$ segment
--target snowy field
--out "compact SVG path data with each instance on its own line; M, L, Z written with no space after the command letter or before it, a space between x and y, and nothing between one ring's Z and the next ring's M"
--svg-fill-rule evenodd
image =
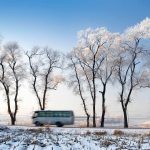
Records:
M104 129L94 128L96 129L90 128L67 128L45 127L40 127L42 128L36 127L14 126L0 126L0 150L117 150L115 149L122 150L135 150L139 149L144 150L150 150L150 129Z

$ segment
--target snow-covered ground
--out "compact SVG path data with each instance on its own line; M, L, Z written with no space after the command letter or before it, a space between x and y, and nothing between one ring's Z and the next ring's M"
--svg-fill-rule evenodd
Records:
M125 150L132 149L143 149L147 150L150 149L150 129L106 129L94 128L96 129L90 128L62 128L50 127L46 127L38 128L40 127L10 126L0 126L0 150L81 150L116 150L116 149L120 150L127 149Z

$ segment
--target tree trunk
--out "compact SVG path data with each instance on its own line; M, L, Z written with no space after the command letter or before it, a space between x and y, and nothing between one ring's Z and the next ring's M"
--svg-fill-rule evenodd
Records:
M124 128L128 128L128 122L127 113L127 109L125 108L123 108L124 120Z
M93 102L93 127L96 127L96 115L95 106L95 102Z
M105 103L104 100L102 106L102 110L101 123L101 127L104 127L105 115L105 110L106 112L105 107Z
M89 127L89 123L90 115L87 115L87 127Z
M11 117L11 125L15 125L15 123L16 119L12 116Z
M106 88L106 84L103 84L103 92L101 92L102 96L102 109L101 122L101 127L104 127L105 115L106 110L105 103L105 94Z
M9 87L6 88L4 85L5 88L7 100L8 113L9 113L11 120L11 125L15 125L16 118L14 117L12 112L11 109L10 104L9 91Z

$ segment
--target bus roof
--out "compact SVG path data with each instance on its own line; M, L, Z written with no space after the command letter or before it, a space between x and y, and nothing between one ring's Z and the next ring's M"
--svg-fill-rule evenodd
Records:
M37 111L33 111L36 112L74 112L71 110L35 110Z

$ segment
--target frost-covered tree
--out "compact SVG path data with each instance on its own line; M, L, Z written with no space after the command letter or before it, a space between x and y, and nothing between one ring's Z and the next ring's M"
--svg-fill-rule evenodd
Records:
M93 127L96 127L96 110L97 92L97 84L96 82L97 78L97 74L100 67L103 61L105 56L103 56L103 47L107 40L107 38L108 37L104 36L107 31L105 28L98 28L94 30L92 29L88 29L79 32L79 36L78 51L80 60L80 64L82 68L86 83L88 89L92 100L93 120Z
M21 83L22 79L24 78L24 74L25 70L24 64L22 60L22 54L18 44L15 42L9 42L11 43L7 43L3 48L0 55L0 82L2 86L2 90L3 89L6 96L6 97L8 112L10 116L11 120L11 124L14 125L16 121L16 117L18 110L18 96Z
M60 70L62 66L62 58L59 52L51 49L47 47L43 49L37 48L39 47L35 47L30 51L32 52L26 52L26 55L28 58L30 68L30 72L32 79L32 87L37 98L39 106L41 110L45 110L46 105L47 101L47 94L48 90L56 90L57 87L60 82L62 82L63 78L61 75L57 75L56 72L59 68Z
M67 57L68 59L68 69L70 70L68 82L69 87L73 87L73 91L80 96L80 97L82 101L83 107L86 117L87 127L89 127L90 123L89 121L90 117L90 115L88 111L86 99L86 98L85 94L86 95L85 91L86 91L84 84L84 78L82 72L83 72L82 69L80 61L80 58L79 60L77 53L76 55L76 50L74 49L73 51L69 53Z
M103 127L104 127L105 120L106 106L105 101L106 103L106 98L107 86L110 81L114 71L116 63L115 54L114 52L116 47L116 40L117 40L119 35L117 34L119 33L113 33L107 32L107 40L103 47L103 53L104 59L101 65L98 70L97 77L100 82L100 87L101 87L99 91L101 93L102 99L102 110L100 126Z
M119 47L116 49L119 49L117 59L117 66L116 64L117 72L117 76L119 83L121 86L121 90L119 94L120 96L120 100L123 112L124 118L124 127L128 129L128 122L127 111L128 105L132 100L131 96L133 92L136 88L137 87L142 85L145 69L145 61L146 55L148 51L149 50L144 47L144 40L146 40L150 38L150 19L148 18L147 18L135 26L129 28L120 36Z
M100 83L102 84L104 80L104 73L100 72L104 69L101 68L103 63L106 58L107 53L109 48L111 46L110 41L112 42L111 36L113 36L113 34L109 32L106 28L103 28L91 29L90 28L79 32L79 38L78 43L75 49L77 58L81 68L82 73L79 75L83 77L84 79L84 85L87 89L86 92L88 92L90 96L92 101L93 119L93 127L96 127L96 108L97 94L99 90L98 91L98 87ZM104 104L105 99L103 98L106 98L102 96L103 100L102 98L103 104L102 103L103 114L103 118L104 118L105 112L105 102ZM101 91L101 93L105 95L104 92ZM102 82L97 82L100 80ZM103 120L104 123L104 119L101 120ZM107 52L106 51L107 48Z

